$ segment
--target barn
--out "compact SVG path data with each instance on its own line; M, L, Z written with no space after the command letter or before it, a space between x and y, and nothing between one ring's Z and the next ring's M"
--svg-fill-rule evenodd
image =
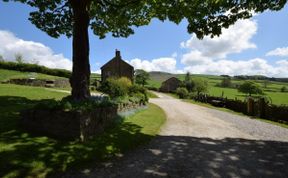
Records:
M163 92L172 92L176 91L176 89L180 86L181 82L178 78L174 77L172 77L163 82L160 88L160 91Z

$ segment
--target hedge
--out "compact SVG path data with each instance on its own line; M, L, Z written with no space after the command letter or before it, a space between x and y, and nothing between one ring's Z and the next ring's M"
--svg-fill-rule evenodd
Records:
M62 77L69 78L70 78L71 74L71 72L67 70L61 69L52 69L42 66L35 64L19 63L3 61L0 61L0 68L2 69L15 70L25 72L32 72L41 73L49 75Z

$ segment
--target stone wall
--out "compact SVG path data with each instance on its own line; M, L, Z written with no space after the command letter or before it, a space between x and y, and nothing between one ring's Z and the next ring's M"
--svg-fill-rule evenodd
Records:
M21 112L21 125L27 130L36 133L42 134L56 138L69 140L73 139L78 138L83 141L98 134L99 133L103 132L105 128L111 124L117 117L117 107L104 107L102 108L96 108L92 111L72 111L50 110L34 110L32 109Z
M48 110L34 109L26 110L21 112L21 124L24 129L33 133L49 136L54 138L67 140L80 139L82 142L102 132L114 122L118 118L118 113L136 109L145 105L141 103L137 104L130 103L128 104L122 104L117 107L102 107L96 108L91 111L74 111L52 110Z
M34 86L45 87L52 87L63 88L71 86L68 79L58 79L54 80L38 79L27 79L23 78L25 79L10 79L8 82L8 83L22 85Z

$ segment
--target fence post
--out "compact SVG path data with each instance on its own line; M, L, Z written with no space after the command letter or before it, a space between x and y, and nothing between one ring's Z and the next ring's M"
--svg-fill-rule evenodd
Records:
M266 110L265 112L266 108L266 103L264 98L260 98L258 101L259 107L259 117L261 118L265 118L266 116Z
M252 97L248 97L247 104L247 114L251 116L254 115L254 101Z

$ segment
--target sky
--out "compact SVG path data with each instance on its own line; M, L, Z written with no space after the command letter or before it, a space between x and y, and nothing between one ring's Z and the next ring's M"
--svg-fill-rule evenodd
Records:
M288 77L288 25L287 21L288 17L288 7L287 5L280 11L275 12L267 11L261 14L256 14L252 19L240 20L227 29L224 29L222 35L214 38L206 37L202 40L198 40L193 34L188 34L187 29L187 22L183 21L178 25L167 21L161 22L158 20L154 20L147 26L140 27L135 29L135 34L126 38L114 38L108 35L106 38L101 40L90 31L89 33L90 47L90 63L92 72L100 72L100 67L114 57L116 49L120 50L122 58L137 69L143 69L147 71L161 71L173 73L184 73L189 72L194 74L233 75L264 75L272 77ZM11 2L7 3L0 1L0 55L6 60L15 61L15 55L21 54L25 62L30 63L35 63L52 68L61 68L71 70L72 66L72 39L62 36L57 39L51 37L34 26L28 19L29 13L32 9L28 6L20 3Z

